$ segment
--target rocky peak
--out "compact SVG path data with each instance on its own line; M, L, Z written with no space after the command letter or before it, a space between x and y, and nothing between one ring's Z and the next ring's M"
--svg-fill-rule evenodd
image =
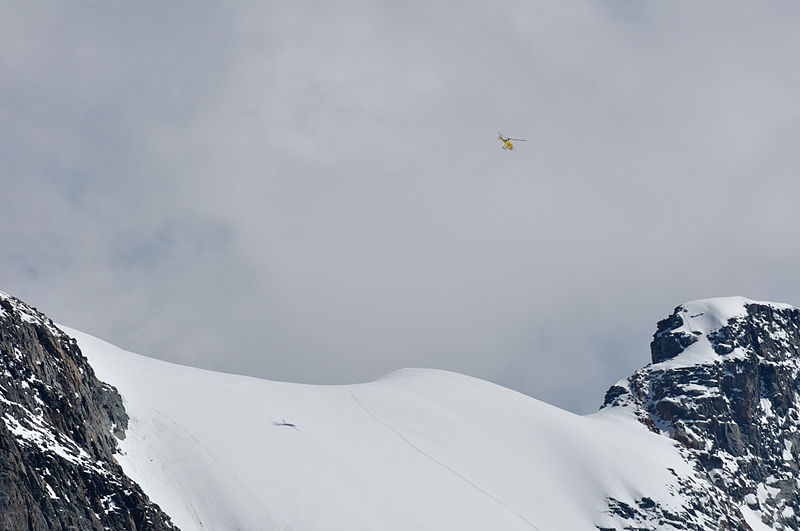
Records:
M117 447L117 437L124 437L127 420L121 398L114 388L100 382L75 342L38 311L15 298L0 292L0 529L173 529L170 521L123 472L113 457Z
M712 484L739 506L745 505L759 516L765 524L775 529L800 529L800 406L798 402L798 375L800 371L800 310L787 305L761 302L736 297L695 301L677 307L670 316L659 322L651 346L652 363L609 389L603 407L629 407L640 421L653 430L671 437L683 445L689 457Z

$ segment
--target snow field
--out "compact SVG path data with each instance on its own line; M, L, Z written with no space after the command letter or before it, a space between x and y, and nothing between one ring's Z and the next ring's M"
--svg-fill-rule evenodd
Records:
M666 508L678 506L676 477L666 469L671 468L680 476L692 473L671 440L651 433L623 410L608 410L582 417L482 380L440 370L404 369L369 384L320 386L276 382L185 367L129 353L86 334L63 327L75 339L101 379L115 386L123 397L131 420L118 459L125 470L183 531L212 529L373 530L595 529L596 523L614 528L614 519L604 513L608 496L632 505L644 495L657 500Z

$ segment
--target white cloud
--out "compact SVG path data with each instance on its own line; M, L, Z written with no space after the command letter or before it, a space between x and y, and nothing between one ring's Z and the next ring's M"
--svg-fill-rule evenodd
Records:
M370 379L402 366L423 365L468 372L584 412L599 402L606 386L647 361L649 339L656 321L682 300L729 294L800 303L800 287L794 279L797 182L797 35L792 26L795 4L691 3L622 2L409 4L338 2L321 5L274 3L80 7L59 5L6 8L0 19L2 86L0 93L0 183L1 289L27 299L66 323L131 349L181 362L273 378L322 382ZM528 139L513 153L502 152L495 138L497 130Z

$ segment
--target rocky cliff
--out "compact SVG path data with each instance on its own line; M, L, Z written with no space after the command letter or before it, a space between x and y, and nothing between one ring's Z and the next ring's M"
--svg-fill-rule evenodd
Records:
M124 473L114 458L118 437L124 437L127 420L121 398L115 389L99 381L75 343L40 312L13 297L0 293L0 530L151 530L174 529L169 519Z
M687 458L694 463L699 477L703 477L719 492L718 499L729 501L726 519L731 527L747 529L734 505L753 515L767 527L775 529L800 529L800 415L798 400L800 364L800 310L789 306L737 298L695 301L677 307L671 315L659 323L651 345L652 363L609 389L603 407L627 407L651 430L669 436L681 444ZM707 513L714 513L707 508L699 508Z

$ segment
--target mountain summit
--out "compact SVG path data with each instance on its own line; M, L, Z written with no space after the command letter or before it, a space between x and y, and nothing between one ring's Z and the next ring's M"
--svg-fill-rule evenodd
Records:
M760 521L775 529L800 529L800 474L800 412L798 408L798 375L800 371L800 310L787 305L753 301L739 297L692 301L677 307L669 317L659 322L651 347L652 363L611 388L606 395L604 407L628 407L649 429L678 441L699 470L732 501L760 516Z

